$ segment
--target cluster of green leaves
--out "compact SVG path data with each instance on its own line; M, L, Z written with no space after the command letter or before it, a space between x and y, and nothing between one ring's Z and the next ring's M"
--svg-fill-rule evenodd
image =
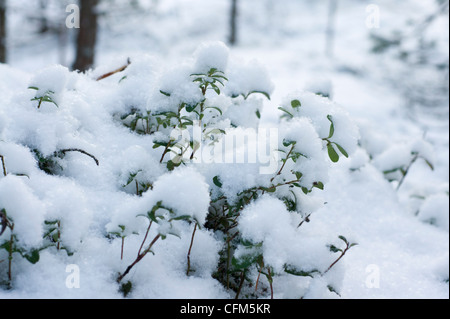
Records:
M431 161L421 154L413 151L410 155L410 159L409 163L404 165L383 171L385 178L391 182L394 181L399 181L398 187L400 187L402 182L406 177L412 166L418 159L423 159L424 161L431 170L434 170L434 166Z
M43 238L45 239L44 245L38 250L40 251L46 249L50 247L54 247L58 250L65 250L68 256L72 256L73 252L63 245L61 234L62 234L61 224L61 220L45 220L44 223L44 234Z
M33 101L38 101L37 109L38 107L38 110L41 106L43 102L53 103L56 107L59 107L57 103L54 101L54 97L52 96L56 93L55 92L51 90L47 90L43 95L39 96L36 95L35 97L30 100ZM37 87L31 86L27 88L37 91L39 91L39 88Z
M64 159L64 158L68 152L78 152L90 157L94 160L97 166L99 165L99 161L92 155L83 150L79 149L66 149L58 150L48 156L44 156L38 149L33 149L32 151L36 159L39 168L46 173L50 175L57 175L61 173L64 168L59 164L58 159Z
M142 171L143 170L137 170L139 171L130 173L126 182L122 187L125 188L132 184L134 184L136 189L136 195L140 196L145 192L153 187L152 183L149 181L144 180L139 178L139 176Z
M14 231L14 223L13 219L9 216L3 207L0 211L0 223L1 227L0 232L0 237L4 234L7 229L9 229L9 236L1 241L0 242L0 250L6 250L8 257L8 276L7 287L11 287L12 275L12 262L14 254L18 254L30 262L34 264L38 262L40 257L39 250L35 249L25 249L20 243Z

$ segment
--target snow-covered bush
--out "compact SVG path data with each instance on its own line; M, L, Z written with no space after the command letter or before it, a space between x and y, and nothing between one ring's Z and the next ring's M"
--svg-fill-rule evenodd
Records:
M98 80L98 69L85 74L72 73L60 66L49 67L37 74L0 107L0 150L3 172L0 178L0 203L2 227L0 260L9 258L8 278L2 277L12 288L19 274L14 271L15 254L20 253L35 264L59 258L61 263L86 263L87 258L93 261L86 267L107 269L105 288L113 286L125 296L177 296L173 278L177 278L179 287L190 280L200 287L215 287L210 297L329 297L338 295L343 271L338 262L354 244L342 235L330 244L325 234L311 234L305 224L313 221L312 214L326 202L320 195L327 183L330 166L355 152L359 136L358 129L343 109L325 97L310 92L296 92L286 98L280 106L280 117L276 124L261 123L264 102L270 100L273 86L264 67L256 62L244 63L229 62L228 48L223 43L209 43L200 47L192 58L168 69L150 57L133 57L126 70ZM282 282L295 279L297 290L284 291ZM22 263L18 270L32 273L30 266ZM150 293L147 286L161 285ZM185 289L185 297L192 297L191 291ZM13 236L18 249L12 251ZM0 269L4 272L6 263L0 263Z

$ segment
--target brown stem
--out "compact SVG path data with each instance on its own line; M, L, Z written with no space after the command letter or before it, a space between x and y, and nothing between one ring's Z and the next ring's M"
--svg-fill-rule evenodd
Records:
M115 74L124 71L131 63L130 59L128 59L127 62L127 64L115 70L102 75L95 80L98 81L99 81Z
M346 243L346 247L342 252L340 256L333 262L323 274L323 275L327 273L330 269L336 265L339 261L346 253L350 248L350 244L348 243Z
M261 273L263 268L261 267L258 273L258 275L255 287L255 292L257 291L260 278Z
M166 154L167 154L167 152L170 146L170 141L169 141L165 148L160 160L160 163L162 163Z
M243 271L242 270L240 283L236 296L235 295L235 299L239 299L239 297L243 284L245 280L245 272Z
M197 222L194 227L194 228L191 239L190 245L187 256L187 269L186 274L188 277L190 270L191 265L190 262L190 257L191 251L193 244L195 234L197 227Z
M68 149L64 149L59 151L65 155L66 152L79 152L88 156L92 158L95 162L98 167L99 165L99 160L98 162L97 158L83 150L81 149L72 148Z
M309 222L309 218L311 215L312 214L308 214L299 224L297 227L297 228L301 227L304 222Z
M270 267L268 267L268 279L270 287L271 295L271 299L273 299L273 279L271 274Z
M57 223L58 228L57 231L58 240L57 238L57 247L56 247L59 252L60 248L60 242L61 234L60 229L61 225L59 220Z
M402 177L397 186L396 190L398 191L401 186L403 183L412 165L416 162L419 157L418 153L411 161L405 171Z
M139 261L143 259L148 252L150 252L151 249L154 244L161 236L159 233L152 241L149 246L143 253L139 254L133 263L128 266L124 273L120 275L117 279L117 282L120 283L121 281L130 271Z
M287 161L295 146L295 144L293 144L291 148L286 157L286 159L283 163L280 169L275 176L271 178L270 182L272 182L275 178L275 177L280 175L285 166Z
M3 155L0 155L1 162L2 162L3 174L4 176L8 176L7 175L6 167Z
M148 235L153 222L154 221L150 221L150 222L145 235L140 247L138 253L138 257L141 253L141 251L146 240Z
M121 237L121 260L123 260L124 243L125 237Z
M10 224L11 233L10 238L10 243L8 253L8 279L10 284L12 280L12 262L13 256L12 258L14 239L13 231L14 227L14 224Z

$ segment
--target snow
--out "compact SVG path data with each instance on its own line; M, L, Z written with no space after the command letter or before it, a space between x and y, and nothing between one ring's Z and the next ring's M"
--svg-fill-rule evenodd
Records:
M231 49L225 45L229 1L138 1L141 10L130 9L126 1L118 0L104 6L95 68L84 74L68 71L73 55L73 30L67 30L68 43L54 35L33 35L36 25L25 18L21 5L26 5L35 16L39 5L15 1L10 6L9 64L0 64L0 150L8 176L0 168L0 206L13 221L17 244L27 251L49 245L47 221L60 221L61 244L68 250L58 250L54 244L40 251L39 261L34 264L14 252L12 289L7 289L7 250L0 250L0 298L123 298L115 278L133 262L151 221L147 215L160 201L165 208L156 210L157 222L152 223L146 245L159 234L163 236L123 280L134 283L129 298L234 298L235 291L226 289L215 274L222 257L227 234L209 229L210 202L226 196L229 205L236 205L241 191L263 187L292 180L290 170L303 172L300 185L309 189L318 181L324 182L324 189L313 188L307 195L302 188L278 187L276 193L265 191L239 213L237 230L253 247L239 241L231 252L235 258L264 254L264 267L272 267L274 298L336 298L349 299L430 298L447 299L449 271L449 161L448 90L441 70L428 67L441 64L448 71L448 13L437 19L423 32L435 45L416 51L402 61L396 58L404 50L414 50L418 44L408 20L417 22L436 11L436 5L416 0L396 3L378 0L381 11L381 29L364 29L367 2L342 0L337 11L334 57L324 55L327 5L286 0L282 7L274 1L241 0L239 44ZM168 142L169 128L152 135L139 134L122 125L120 117L137 109L144 115L174 111L183 102L194 105L204 98L191 74L208 72L212 67L224 72L228 79L219 96L209 89L206 106L222 109L224 121L213 108L204 114L203 123L226 131L226 135L215 133L216 149L205 139L194 162L170 172L160 162L164 147L153 148L155 141ZM259 151L256 163L237 163L224 160L246 154L242 144L233 155L218 152L226 136L258 136L258 129L277 127L275 139L263 141L264 149L289 151L282 141L296 141L295 151L307 156L286 163L282 174L276 177L280 164L269 174L260 173L264 158L257 140L248 144ZM388 35L397 29L408 35L399 47L378 55L371 53L371 34ZM330 141L343 146L349 158L340 153L339 163L331 163L326 150L331 121L335 129ZM326 271L340 254L331 252L328 245L345 246L339 235L356 244L330 271ZM56 167L54 176L41 171L34 150L54 159ZM68 265L79 266L80 288L67 288ZM63 4L52 1L47 13L54 22L64 13ZM284 271L286 266L305 271L318 270L313 277L295 276ZM260 274L259 298L269 298L267 277ZM99 82L94 79L127 64L131 62L125 70ZM97 158L99 165L88 155L75 151L54 157L56 151L78 148ZM250 267L246 275L256 283L260 265ZM400 186L401 170L385 175L388 170L407 168L417 156ZM295 116L279 122L280 106ZM287 210L285 198L298 201L294 211ZM48 94L54 102L42 102L38 110L39 98ZM12 234L8 227L0 238L0 245ZM255 295L253 287L243 290L241 297ZM191 271L187 276L187 252L190 251ZM279 161L287 153L277 152ZM413 64L425 57L425 64ZM293 108L294 99L302 104Z

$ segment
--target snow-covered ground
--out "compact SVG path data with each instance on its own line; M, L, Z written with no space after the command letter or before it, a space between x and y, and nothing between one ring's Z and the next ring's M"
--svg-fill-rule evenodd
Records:
M407 83L418 92L441 80L436 73L412 69L388 54L371 54L370 33L405 30L436 10L435 1L372 1L340 0L336 14L333 56L326 55L326 36L328 1L301 1L241 0L239 34L239 45L230 49L230 62L244 63L256 60L265 67L274 85L271 101L265 101L260 120L266 125L275 124L280 114L279 107L287 95L295 91L331 89L331 99L343 108L358 126L361 136L358 149L347 159L343 157L329 169L329 180L320 196L327 203L311 215L310 222L299 227L299 233L320 243L335 243L339 234L358 243L339 262L335 277L341 298L449 298L449 130L448 105L429 106L413 104L407 99ZM68 32L66 40L52 36L32 37L30 23L24 19L22 1L13 1L10 13L9 65L0 65L0 155L4 156L8 171L30 176L0 176L0 209L7 206L16 213L17 232L27 234L21 239L32 246L40 241L40 231L21 230L19 221L31 230L53 217L60 218L74 229L66 230L66 245L77 252L71 257L51 250L41 251L39 263L33 264L19 257L14 258L13 289L0 289L0 298L121 298L113 275L123 270L135 257L136 249L125 249L124 261L117 260L121 240L107 241L102 234L122 221L121 213L131 217L143 205L135 197L116 188L119 175L126 184L126 173L141 168L148 168L147 177L152 180L162 174L161 169L152 170L158 163L144 148L152 148L151 140L128 134L108 119L112 113L125 111L127 101L138 102L149 98L153 79L192 55L203 42L227 40L229 4L227 0L191 0L137 1L142 7L141 11L128 9L123 1L116 0L111 7L103 5L95 70L83 77L55 68L39 73L43 69L58 62L68 66L73 59L72 33ZM183 269L189 241L170 236L137 266L131 275L135 283L131 298L229 298L234 296L210 276L218 261L218 254L203 254L219 251L218 242L211 233L199 231L191 256L196 275L186 276ZM67 154L62 178L51 177L38 170L29 148L37 147L48 156L56 149L75 147L71 142L91 154L98 154L101 165L97 167L92 159L77 153ZM26 89L35 82L61 86L60 109L44 103L42 109L27 111L35 91ZM448 57L448 12L428 29L429 36L437 42L432 58ZM123 65L129 56L132 62L126 74L137 79L120 87L108 79L104 85L87 80ZM398 180L390 183L382 173L396 163L409 164L412 151L417 151L434 166L433 171L421 157L412 165L397 191ZM274 298L299 298L306 285L293 277L282 277L274 286ZM68 264L80 266L80 289L67 289ZM372 30L366 25L373 3L380 9L380 29ZM310 298L337 297L332 293L321 291L320 282L308 292ZM0 279L5 282L8 268L6 250L1 250ZM128 236L124 247L139 247L142 237ZM169 182L160 181L158 190L171 200ZM185 225L179 230L181 238L189 240L193 229ZM67 14L54 5L52 15ZM200 194L194 208L204 209ZM68 41L66 48L58 48L58 41ZM312 256L330 261L317 251ZM194 172L187 172L187 176L196 179ZM197 185L199 193L204 185L199 181ZM181 203L189 203L179 194ZM146 196L147 205L154 200ZM144 232L142 225L133 225Z

